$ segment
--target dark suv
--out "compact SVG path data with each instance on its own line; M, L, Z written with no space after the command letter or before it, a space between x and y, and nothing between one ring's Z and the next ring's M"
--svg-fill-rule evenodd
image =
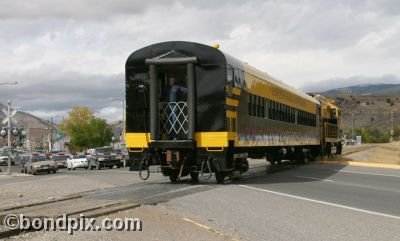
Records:
M104 167L112 168L114 165L118 168L122 167L121 158L114 152L113 148L109 147L101 147L97 148L90 149L89 148L87 157L88 161L88 166L91 171L94 167L98 170L99 170Z

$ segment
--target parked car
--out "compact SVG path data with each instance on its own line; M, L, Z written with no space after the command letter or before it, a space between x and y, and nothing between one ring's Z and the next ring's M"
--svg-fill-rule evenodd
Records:
M89 148L87 157L88 161L88 166L91 171L94 167L98 170L99 170L104 167L108 167L111 168L115 165L119 169L122 165L122 163L120 158L114 151L112 147L101 147L97 148L90 149Z
M120 148L115 148L114 151L118 157L122 160L128 160L129 158L129 156L128 152L126 148L118 149Z
M29 156L29 160L27 161L23 167L23 172L26 173L35 175L35 174L43 172L52 173L50 172L56 173L57 169L58 169L57 166L56 162L47 158L46 155L40 154L33 154Z
M0 166L8 166L8 156L0 156ZM11 158L11 165L15 165L15 163L14 158Z
M67 160L67 169L70 170L74 170L77 168L83 168L87 169L88 167L88 163L86 155L82 154L72 154L74 155L70 155Z
M55 161L57 165L58 169L65 168L67 168L67 163L68 155L66 155L63 153L59 153L57 154L52 154L48 155L49 159Z
M25 166L28 161L29 163L30 158L32 155L33 154L25 153L21 155L20 156L20 161L21 169L21 173L25 173Z

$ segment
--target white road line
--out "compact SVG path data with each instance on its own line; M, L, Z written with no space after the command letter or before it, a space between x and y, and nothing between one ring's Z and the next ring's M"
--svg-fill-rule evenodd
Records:
M400 176L398 175L382 174L373 173L367 172L362 172L352 171L348 171L336 169L333 171L340 172L349 173L358 174L371 175L376 176L393 177L400 178Z
M348 182L334 180L328 179L323 179L312 177L305 176L301 176L297 175L299 176L293 176L296 177L303 178L307 179L325 181L330 182L335 184L340 185L348 186L365 188L370 189L381 191L388 191L393 192L400 193L400 191L395 189L388 188L382 187L378 187L367 185L360 184Z
M193 224L199 227L215 233L225 238L225 239L229 239L233 241L240 241L237 239L235 239L211 227L197 222L191 219L187 218L183 217L185 218L181 218L185 221Z
M358 174L369 175L378 176L391 177L400 178L400 175L386 174L375 173L367 172L349 171L344 170L340 169L336 169L322 168L314 167L314 166L312 167L302 167L302 169L309 169L318 170L333 171L337 173L343 172L344 173L349 173Z
M330 182L334 182L333 180L327 179L318 178L305 176L301 176L297 175L298 176L294 176L296 177L308 179L314 180L325 181Z
M253 187L245 185L238 185L238 186L250 189L264 192L273 194L292 198L311 202L341 208L350 210L369 214L384 217L400 220L400 216L397 216L383 213L366 210L338 204L312 199L294 195L279 192L263 189Z

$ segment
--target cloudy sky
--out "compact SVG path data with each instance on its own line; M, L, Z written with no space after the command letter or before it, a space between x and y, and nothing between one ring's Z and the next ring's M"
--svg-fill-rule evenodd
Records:
M363 83L400 83L400 2L396 0L306 0L280 1L256 0L252 1L236 0L169 1L117 0L0 0L0 82L18 81L18 85L0 85L0 103L6 103L8 98L23 110L44 118L65 116L73 105L90 106L97 115L112 122L122 117L122 103L108 98L124 98L124 64L130 53L137 49L157 42L173 40L184 40L210 44L220 43L220 49L248 63L293 86L308 91L314 91Z

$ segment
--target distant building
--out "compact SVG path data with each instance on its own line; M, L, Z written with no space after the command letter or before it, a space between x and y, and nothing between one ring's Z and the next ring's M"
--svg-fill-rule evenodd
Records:
M125 147L125 143L123 135L123 124L125 124L121 121L117 121L110 124L111 129L112 127L113 136L113 140L110 146L114 146L114 148L118 148L120 149Z

